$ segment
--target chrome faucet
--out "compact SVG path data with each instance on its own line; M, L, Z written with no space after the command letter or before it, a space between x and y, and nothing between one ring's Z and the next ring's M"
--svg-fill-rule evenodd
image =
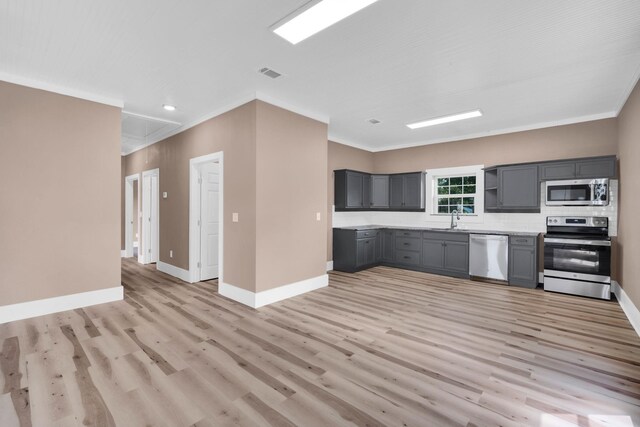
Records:
M457 227L457 220L460 220L460 216L458 211L457 210L453 210L451 213L451 222L450 229L453 229ZM455 218L454 220L454 216L455 214Z

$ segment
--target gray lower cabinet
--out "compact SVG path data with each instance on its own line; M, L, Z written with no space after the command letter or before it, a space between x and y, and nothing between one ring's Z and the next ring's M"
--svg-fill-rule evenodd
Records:
M469 244L468 243L459 242L445 241L444 260L444 269L447 271L459 273L463 275L468 275L469 267L469 261L468 257L469 251Z
M458 277L468 277L468 268L469 262L468 255L469 251L468 234L461 233L424 232L422 243L422 251L421 266L425 271L429 271L440 274Z
M382 240L379 236L379 230L356 230L335 228L333 231L333 255L334 269L340 271L353 272L368 268L379 263L382 252Z
M538 283L538 249L536 237L510 236L509 241L509 275L508 279L510 285L531 288L537 287Z
M334 269L338 271L355 272L381 264L389 266L428 272L455 277L468 278L469 258L469 235L464 232L423 231L406 229L376 229L356 230L335 228L333 232L333 257ZM509 285L534 288L538 285L538 239L533 236L509 236Z
M394 259L395 245L395 232L392 230L388 230L386 229L381 231L380 235L381 237L381 261L385 263L393 263L395 258Z

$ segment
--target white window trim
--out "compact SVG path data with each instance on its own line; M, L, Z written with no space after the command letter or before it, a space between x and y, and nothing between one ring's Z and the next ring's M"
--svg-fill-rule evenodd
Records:
M436 188L437 184L437 177L476 174L476 198L475 202L476 210L475 214L471 214L461 215L460 223L484 223L484 173L483 171L484 165L471 165L467 166L446 168L430 169L426 169L426 201L427 221L448 223L450 220L450 214L437 214Z

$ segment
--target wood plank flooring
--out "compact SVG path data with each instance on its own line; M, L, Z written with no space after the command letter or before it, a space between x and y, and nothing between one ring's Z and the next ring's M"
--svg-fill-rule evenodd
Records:
M0 325L0 426L346 426L578 426L583 427L640 426L640 340L616 303L468 281L382 267L354 274L331 273L329 287L255 311L218 295L216 281L187 284L127 258L121 267L125 301Z

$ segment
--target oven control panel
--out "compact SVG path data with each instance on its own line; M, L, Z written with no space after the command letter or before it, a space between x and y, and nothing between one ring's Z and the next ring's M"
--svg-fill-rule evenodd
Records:
M589 227L608 228L608 217L547 217L547 226L566 226L585 227Z

